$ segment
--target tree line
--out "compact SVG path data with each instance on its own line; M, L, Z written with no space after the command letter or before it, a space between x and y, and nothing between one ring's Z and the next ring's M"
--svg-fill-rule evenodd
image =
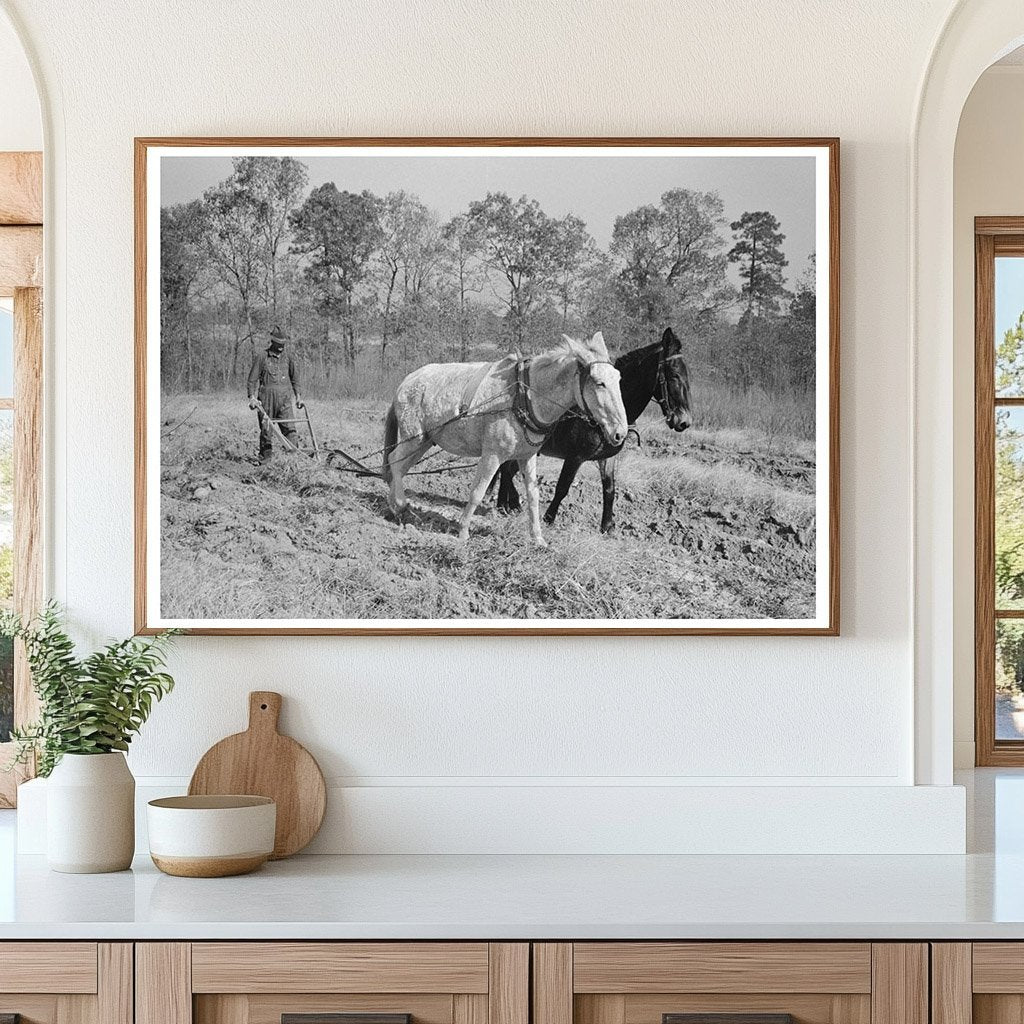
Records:
M670 323L684 340L691 371L723 387L813 398L815 342L814 254L793 289L786 288L782 225L769 211L750 211L729 223L717 192L677 188L616 218L609 246L601 248L579 216L550 217L535 199L491 191L445 222L416 195L399 189L382 196L342 189L332 181L310 188L307 166L294 158L244 157L233 159L231 174L197 199L161 209L161 366L163 387L171 391L216 390L237 386L275 323L291 333L313 393L344 394L358 381L375 381L382 395L399 377L422 362L487 358L512 350L527 354L550 346L560 333L602 331L617 352L651 341Z

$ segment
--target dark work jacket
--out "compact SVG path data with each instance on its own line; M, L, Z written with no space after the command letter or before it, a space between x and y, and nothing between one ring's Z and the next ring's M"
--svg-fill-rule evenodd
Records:
M297 365L292 355L277 355L268 350L256 355L248 376L247 391L249 399L256 397L259 389L266 387L280 389L290 386L293 393L298 394L300 390L300 383Z

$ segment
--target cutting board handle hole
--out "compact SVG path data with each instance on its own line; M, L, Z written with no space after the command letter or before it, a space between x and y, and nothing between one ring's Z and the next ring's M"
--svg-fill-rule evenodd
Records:
M265 702L260 705L261 710L267 710L268 706Z

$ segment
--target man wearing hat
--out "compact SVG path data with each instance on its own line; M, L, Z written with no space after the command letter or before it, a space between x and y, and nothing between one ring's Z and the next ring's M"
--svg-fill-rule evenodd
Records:
M274 434L271 420L291 420L295 418L292 398L299 409L305 407L300 392L299 374L294 357L285 351L288 338L276 324L270 334L270 344L265 352L256 354L248 378L247 391L250 409L257 409L258 403L262 408L258 415L260 431L259 458L262 464L271 460ZM286 439L293 444L297 443L294 422L280 422L279 428Z

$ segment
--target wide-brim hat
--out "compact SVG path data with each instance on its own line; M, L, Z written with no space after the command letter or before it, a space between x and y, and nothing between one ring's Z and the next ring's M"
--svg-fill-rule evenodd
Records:
M288 341L288 337L278 326L274 326L270 333L270 339L271 343L283 344Z

